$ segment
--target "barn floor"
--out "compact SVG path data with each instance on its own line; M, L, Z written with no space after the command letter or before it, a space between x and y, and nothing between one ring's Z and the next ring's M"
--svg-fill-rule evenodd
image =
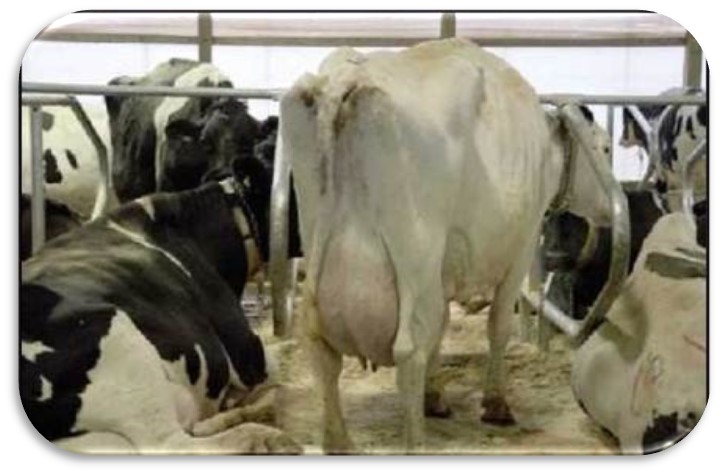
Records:
M486 310L476 314L467 314L462 307L452 304L450 323L442 347L442 373L446 384L446 397L454 414L448 419L426 419L426 454L617 454L615 441L591 423L575 402L570 387L571 351L560 334L551 339L549 353L542 353L534 344L521 342L515 334L509 345L506 360L509 371L509 401L517 421L515 426L502 428L480 423L481 403L488 346L486 336ZM364 370L357 359L345 358L340 384L343 408L350 435L360 453L382 455L402 453L402 409L395 385L395 369L381 367L375 372ZM272 320L269 316L258 323L256 329L270 350L278 359L278 373L282 386L277 395L277 424L303 446L306 454L321 454L321 401L314 389L314 381L308 359L295 340L283 342L272 336Z

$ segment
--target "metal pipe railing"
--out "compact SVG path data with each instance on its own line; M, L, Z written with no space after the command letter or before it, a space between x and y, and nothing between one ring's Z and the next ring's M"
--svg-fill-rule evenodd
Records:
M558 106L570 103L580 103L588 105L610 105L619 106L642 105L705 105L707 102L705 96L683 94L675 95L595 95L573 94L542 94L539 96L542 103Z
M31 127L31 170L32 180L31 187L32 191L31 204L31 222L32 250L33 254L38 251L45 242L46 234L45 209L45 192L44 185L45 177L44 164L42 158L42 107L39 105L33 105L31 109L30 125Z
M77 95L140 95L163 96L202 97L241 97L249 99L259 99L278 100L286 90L282 88L249 88L243 89L208 87L137 86L125 85L102 86L82 84L24 82L22 86L22 93L66 94ZM623 106L628 105L706 105L706 97L695 95L595 95L571 94L543 94L539 96L542 103L558 106L569 103L575 103Z
M145 86L127 85L96 85L61 83L49 83L23 82L22 87L22 93L62 94L79 95L126 96L158 96L181 97L240 97L248 99L261 99L276 100L283 93L283 89L243 89L208 87Z
M621 290L627 274L630 242L630 229L627 199L619 183L615 178L609 165L598 156L598 152L594 150L591 139L584 125L585 120L575 106L564 106L559 109L563 118L571 124L570 130L577 143L583 148L586 153L581 155L588 157L597 156L587 161L608 196L611 210L611 218L612 252L608 279L596 300L580 326L571 336L574 344L579 345L601 324L607 312ZM563 315L564 327L572 328L570 317ZM557 320L558 315L552 315L548 313L547 318Z
M542 313L544 318L553 324L565 334L573 338L580 333L581 323L573 319L568 316L551 302L537 292L533 291L529 291L524 289L521 295L524 300L534 308L539 309Z
M694 192L693 185L690 181L690 170L696 161L707 154L707 140L703 139L694 149L688 157L682 163L681 171L682 193L682 209L685 214L693 219Z

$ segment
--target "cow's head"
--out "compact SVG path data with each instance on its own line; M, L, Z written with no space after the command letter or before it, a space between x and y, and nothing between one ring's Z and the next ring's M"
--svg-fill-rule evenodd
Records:
M271 161L274 159L276 146L278 125L278 116L270 116L260 125L260 134L254 152L259 157L266 161Z
M167 151L163 167L161 189L170 191L193 188L204 182L231 176L234 162L252 157L255 145L258 140L260 129L258 122L248 114L246 105L234 99L221 99L213 102L205 109L201 117L196 119L178 119L170 122L166 127Z

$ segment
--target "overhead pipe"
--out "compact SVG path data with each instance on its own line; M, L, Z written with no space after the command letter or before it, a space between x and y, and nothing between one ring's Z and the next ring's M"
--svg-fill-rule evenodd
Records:
M240 97L248 99L260 99L277 100L282 93L283 89L270 89L254 88L242 89L211 87L185 87L163 86L115 85L96 85L61 83L49 83L23 82L22 87L22 93L60 94L81 95L124 96L157 96L180 97Z
M125 96L138 95L188 97L240 97L250 99L257 99L278 100L285 90L281 88L250 88L244 89L209 87L138 86L122 85L97 85L62 83L50 83L25 82L20 86L23 93L67 94L74 95L118 95ZM587 104L600 104L620 106L633 105L706 105L706 97L695 95L595 95L571 94L545 94L539 96L542 103L559 106L571 102L575 102Z

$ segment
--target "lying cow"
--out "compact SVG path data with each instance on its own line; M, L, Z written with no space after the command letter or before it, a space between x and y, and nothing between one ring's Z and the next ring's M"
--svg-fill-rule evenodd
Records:
M682 167L684 162L699 143L707 137L708 119L708 105L672 105L666 106L652 105L650 106L637 106L640 112L652 126L657 126L659 131L660 166L654 175L655 185L662 194L670 190L681 190L683 186L682 179ZM626 107L624 107L622 136L620 144L625 147L638 146L648 153L650 148L647 137L639 123ZM707 154L691 168L690 182L696 195L702 197L707 196ZM661 94L673 94L686 93L700 95L704 93L700 90L672 89ZM669 208L676 211L679 205L671 203Z
M155 191L178 191L193 188L227 168L233 160L251 156L257 143L263 140L262 124L249 115L246 104L231 98L172 97L152 96L106 96L106 106L109 118L113 150L112 173L114 188L119 200L124 202ZM113 79L109 84L116 85L195 87L232 87L231 81L212 65L184 59L172 59L159 65L144 77L121 77Z
M611 308L603 325L580 347L575 356L572 373L572 386L578 402L593 419L617 438L624 453L656 452L676 442L692 429L702 414L707 400L707 270L706 251L697 245L693 222L681 213L674 213L660 219L646 240L634 268L622 292Z
M81 217L71 210L69 207L50 199L45 199L45 217L46 239L48 240L81 226L82 222ZM32 255L32 229L31 206L31 196L23 193L20 198L20 233L19 237L20 253L20 258L22 262Z
M250 329L238 301L247 279L267 257L268 225L271 174L262 165L226 180L184 192L155 194L133 201L86 225L49 242L39 253L23 264L20 297L20 389L22 403L31 422L43 436L61 446L77 451L200 454L266 452L297 452L301 449L278 429L246 421L253 416L243 407L233 407L266 380L266 364L262 342Z
M448 317L448 300L495 290L489 321L490 354L482 420L507 425L515 421L505 400L504 350L510 334L514 303L531 262L544 214L552 203L566 203L568 209L601 225L609 223L609 203L587 160L599 160L607 168L608 135L572 105L547 116L533 88L506 62L466 41L456 39L423 43L399 52L382 52L365 55L348 48L337 50L323 62L317 75L302 76L281 100L281 142L293 168L299 205L302 239L307 266L304 288L304 330L325 406L323 446L329 452L353 451L341 411L338 383L343 354L359 357L379 366L397 366L397 380L404 409L405 442L408 450L417 450L424 440L424 415L449 416L436 375L439 346ZM588 156L584 147L571 145L574 131L595 142L593 156Z

